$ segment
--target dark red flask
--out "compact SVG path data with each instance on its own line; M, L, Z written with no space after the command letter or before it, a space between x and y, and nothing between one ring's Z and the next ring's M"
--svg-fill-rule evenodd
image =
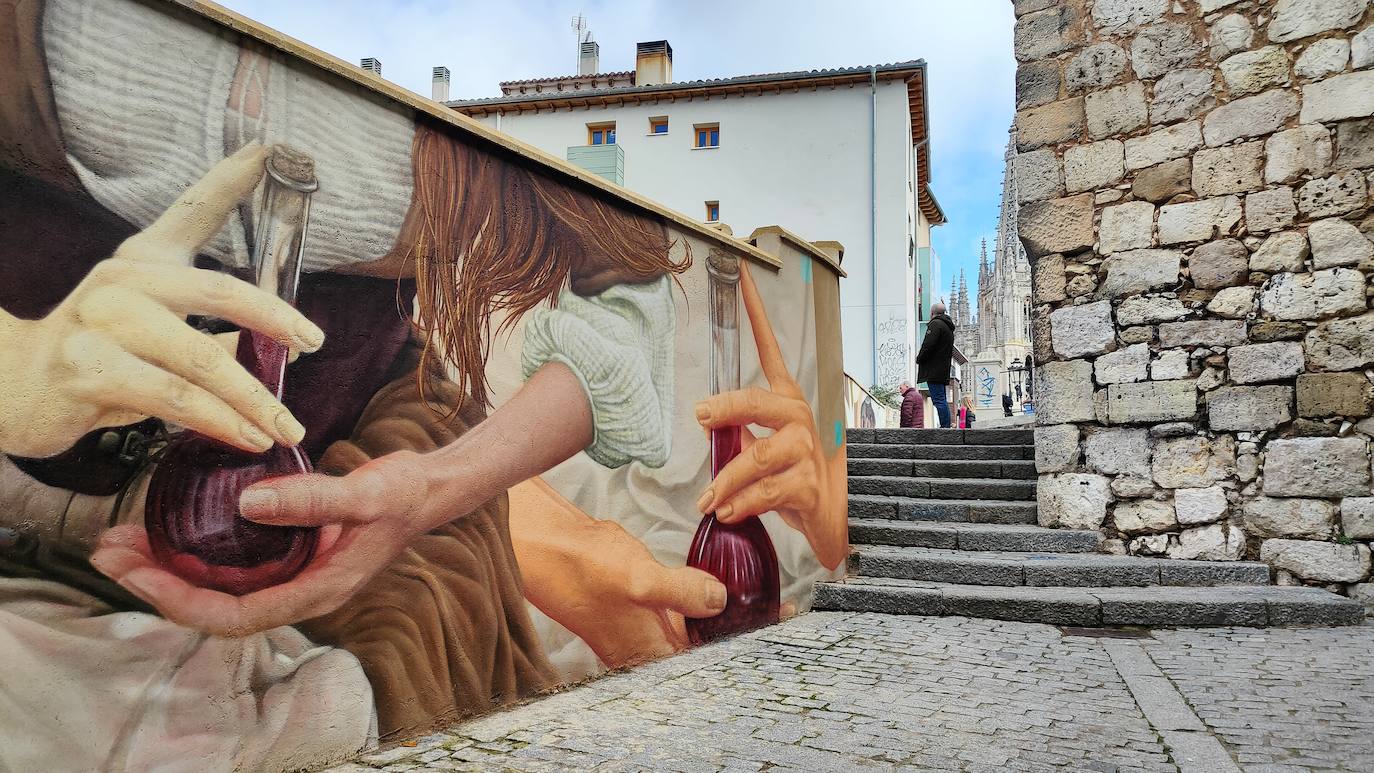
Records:
M688 552L687 565L710 573L724 584L727 592L727 603L723 612L711 618L687 618L686 625L690 641L698 644L778 622L780 606L780 576L775 549L760 519L752 517L731 525L719 523L712 512L702 518ZM710 308L712 345L710 376L712 394L739 389L739 325L737 299L739 274L738 258L713 248L708 257L708 304ZM711 473L713 480L726 465L740 453L743 427L725 427L711 432Z
M311 464L300 448L276 446L260 454L246 452L195 432L185 430L169 443L154 471L145 503L145 526L154 556L170 571L198 586L240 595L285 582L298 574L312 560L318 540L318 529L257 524L240 516L238 504L242 490L269 477L311 472ZM270 154L252 258L258 286L294 303L312 192L317 188L310 157L277 145ZM283 393L287 346L247 329L241 330L235 358L280 400Z

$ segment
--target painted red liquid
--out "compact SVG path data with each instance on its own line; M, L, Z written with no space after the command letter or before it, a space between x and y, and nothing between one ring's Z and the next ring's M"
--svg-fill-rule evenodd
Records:
M687 565L710 573L726 586L727 605L721 614L710 618L687 618L686 625L690 641L699 644L778 622L780 605L780 577L775 549L761 521L752 517L735 524L724 524L716 520L714 514L707 514L701 521L689 549ZM741 450L741 430L738 426L713 430L711 437L711 466L713 479Z
M297 575L314 557L319 529L263 525L242 518L237 505L243 489L266 478L311 472L311 464L299 448L275 446L262 454L245 452L191 431L182 433L169 444L152 477L145 505L145 526L154 556L170 571L198 586L240 595L279 584ZM240 335L236 358L280 399L288 348L273 340L244 329Z

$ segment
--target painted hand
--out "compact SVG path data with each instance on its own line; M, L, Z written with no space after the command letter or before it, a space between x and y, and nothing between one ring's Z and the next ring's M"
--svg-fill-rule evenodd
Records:
M288 304L254 286L219 272L188 267L194 254L221 230L230 212L254 190L263 172L264 147L253 145L216 165L149 227L124 242L112 257L99 263L56 309L40 320L19 320L0 312L0 393L0 451L23 456L48 456L62 451L95 427L129 424L154 415L247 450L262 451L276 443L295 445L305 432L288 410L219 343L185 324L187 314L213 315L259 331L299 350L313 351L323 344L323 332Z
M697 421L705 428L744 426L742 453L723 468L696 504L702 513L714 512L722 523L732 523L775 510L787 524L805 535L818 560L830 570L840 565L847 552L846 464L843 449L827 461L811 410L798 384L789 374L748 266L741 262L741 293L769 389L754 387L715 395L696 404ZM773 429L773 434L760 438L747 428L752 424Z
M163 568L151 552L144 529L133 525L108 529L90 560L94 566L178 624L218 635L241 636L323 615L337 609L386 566L418 535L426 530L425 508L430 496L419 453L398 451L367 463L346 476L302 475L276 479L247 489L239 501L244 517L263 523L323 527L315 556L301 573L288 582L238 597L194 586Z

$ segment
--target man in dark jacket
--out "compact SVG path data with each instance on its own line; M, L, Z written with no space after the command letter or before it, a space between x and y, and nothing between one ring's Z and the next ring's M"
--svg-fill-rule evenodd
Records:
M1013 400L1010 393L1004 393L1002 397L1002 404L1005 416L1010 418L1013 414Z
M947 387L951 377L954 342L954 323L948 315L944 304L937 303L932 306L933 316L927 326L927 331L916 359L918 366L917 381L927 383L931 399L938 415L940 427L948 429L951 425L951 414L947 399Z
M899 426L903 428L919 428L923 426L923 396L919 390L904 382L900 386L899 391L902 397Z

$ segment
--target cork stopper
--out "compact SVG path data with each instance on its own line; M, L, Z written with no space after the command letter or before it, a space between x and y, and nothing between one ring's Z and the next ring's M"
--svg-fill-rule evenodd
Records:
M304 192L314 191L319 187L315 176L314 159L304 152L283 144L272 145L266 164L267 170L275 179L293 189Z

